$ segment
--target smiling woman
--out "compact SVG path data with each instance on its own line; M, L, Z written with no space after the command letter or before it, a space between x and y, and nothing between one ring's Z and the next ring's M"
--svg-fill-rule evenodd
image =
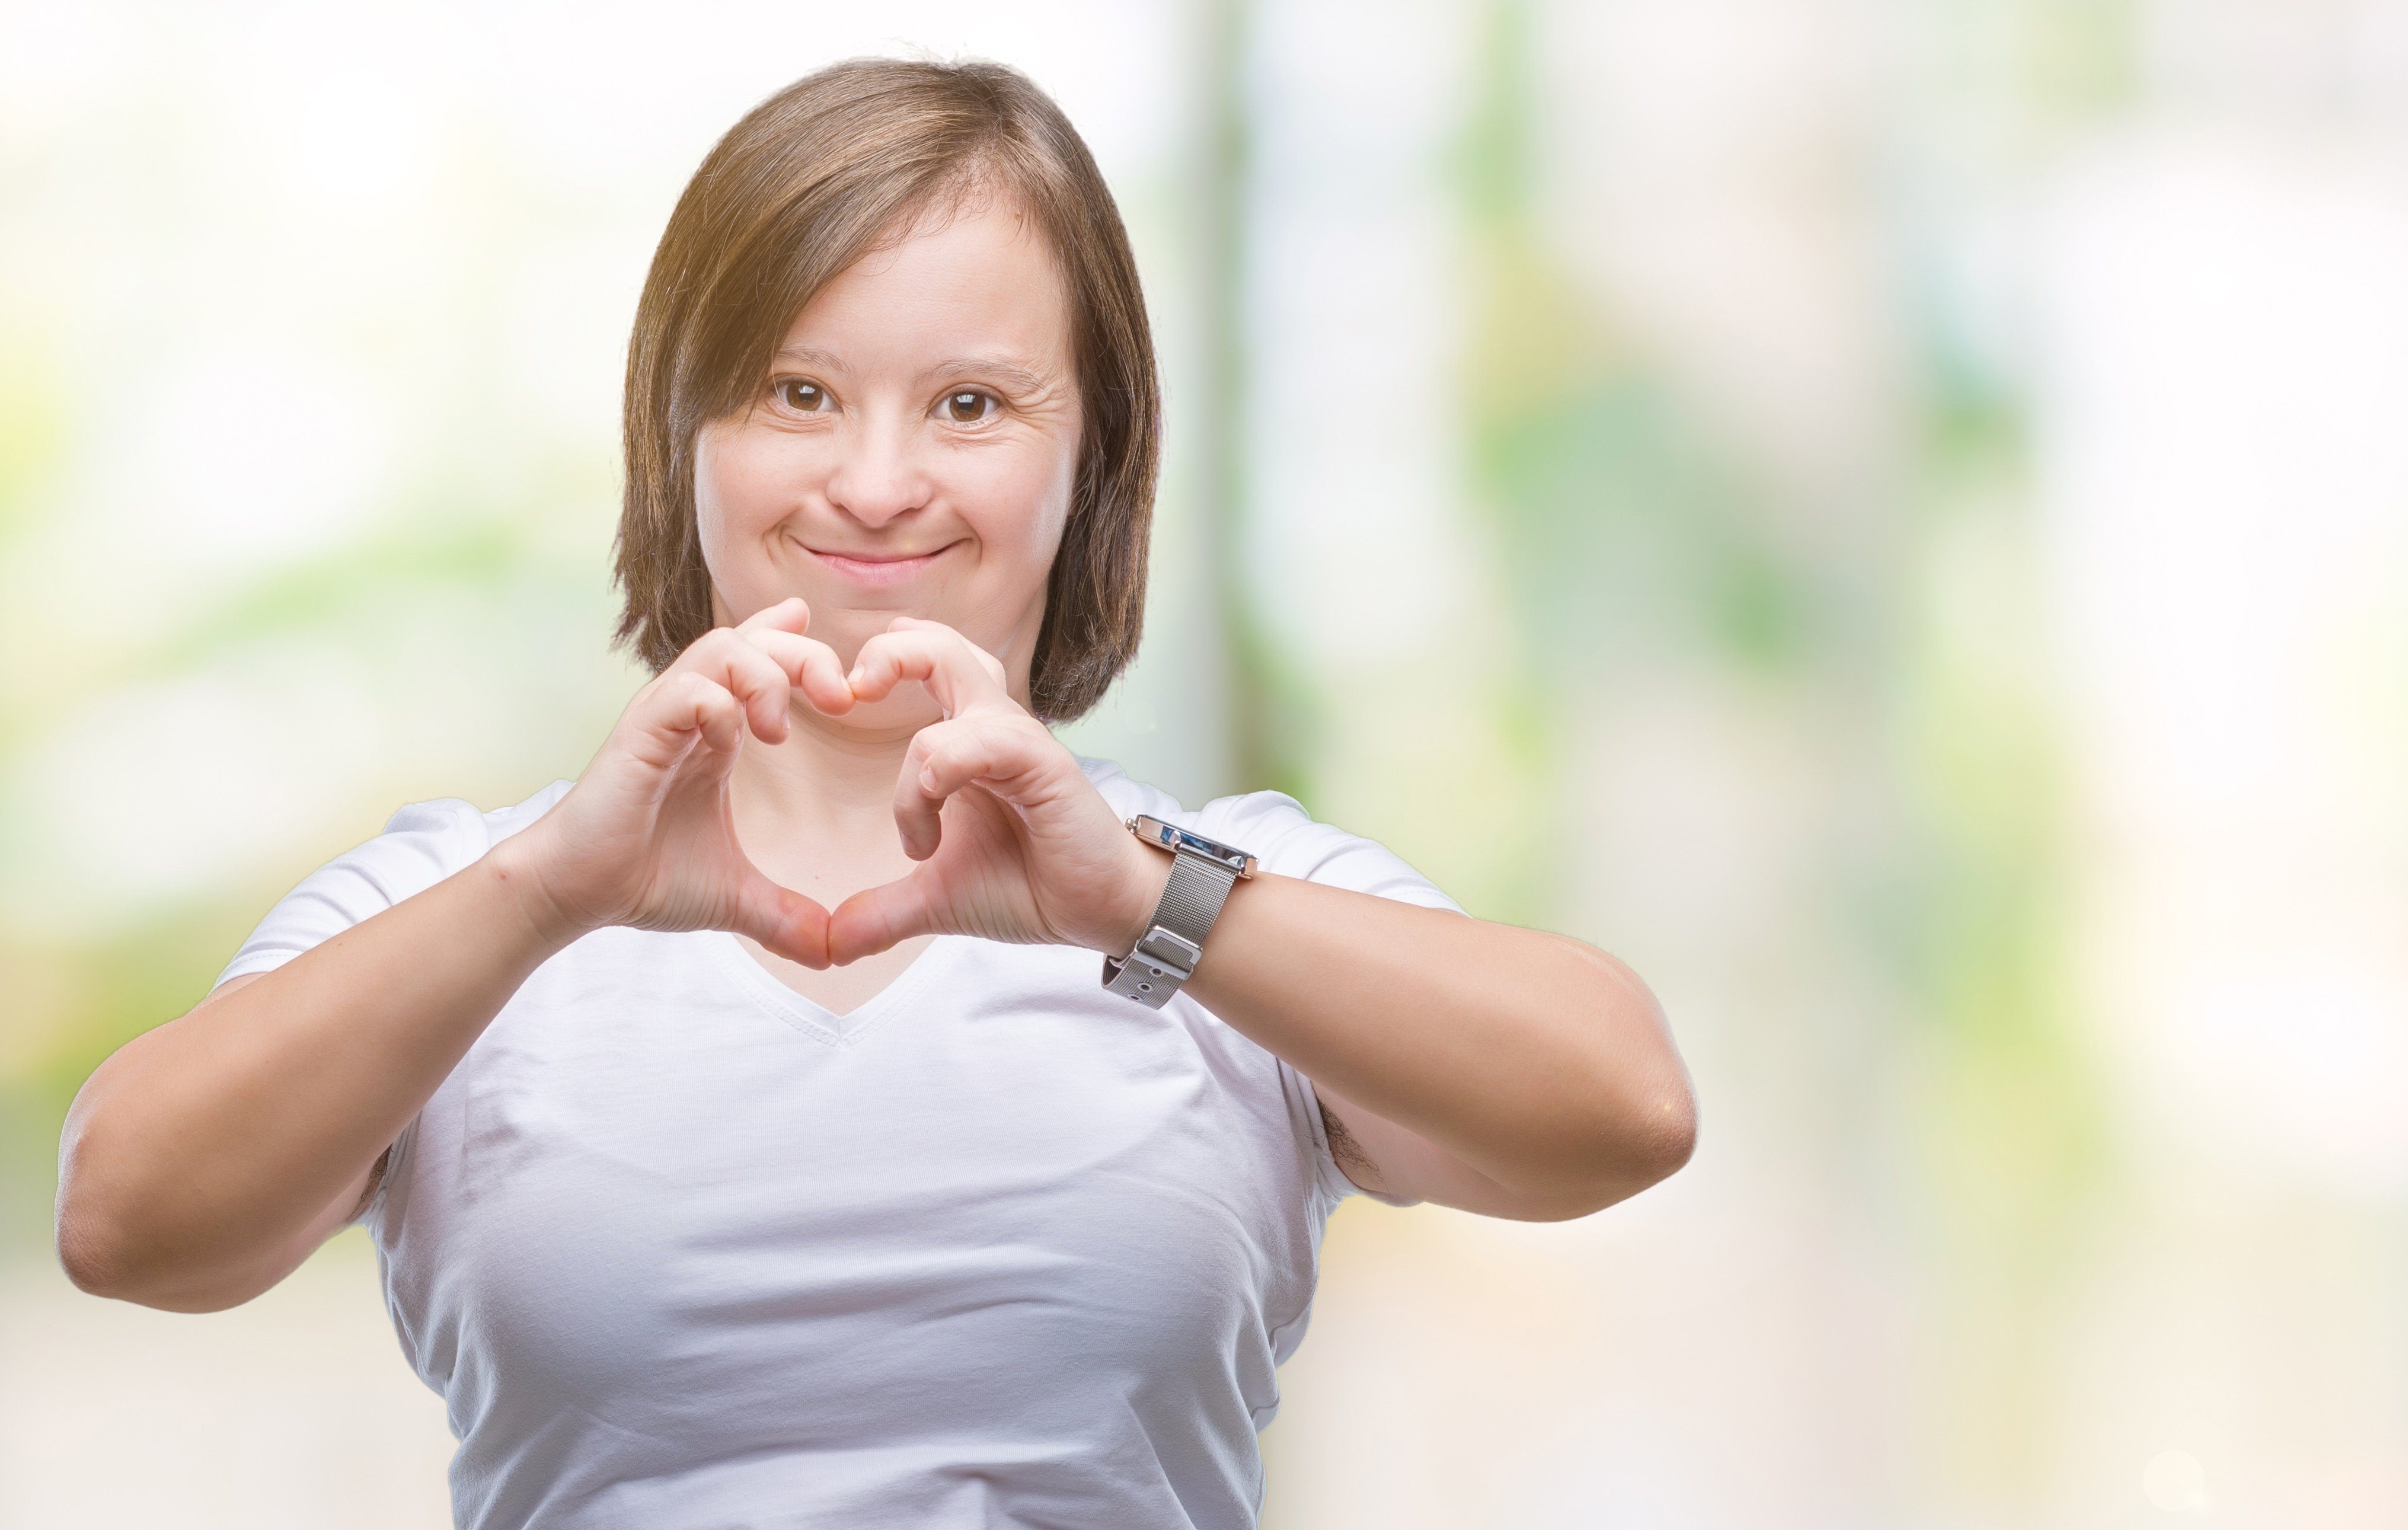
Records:
M880 627L879 613L920 611L947 622L1014 669L1019 655L1035 656L1048 604L1046 579L1069 515L1081 436L1080 393L1067 340L1068 307L1045 240L1016 203L993 191L896 247L867 255L822 287L793 322L763 394L700 432L695 478L695 524L711 583L714 626L799 591L822 615L818 630L839 649L855 650ZM978 357L953 354L970 336L983 341Z
M1278 1408L1275 1370L1303 1337L1326 1217L1355 1191L1531 1220L1584 1215L1677 1169L1694 1133L1688 1083L1648 991L1612 957L1560 937L1475 921L1392 854L1263 791L1187 808L1048 731L1093 706L1136 651L1156 448L1154 366L1128 244L1087 151L1050 100L1001 66L857 62L813 75L761 106L717 146L673 214L642 299L628 371L622 635L655 669L580 776L490 813L456 799L412 805L273 908L202 1004L104 1062L79 1096L63 1142L59 1246L82 1288L180 1311L230 1307L274 1285L344 1222L366 1221L406 1354L451 1408L461 1524L1247 1524L1263 1502L1256 1434Z
M695 461L710 440L779 416L844 422L847 437L819 450L822 473L844 465L843 448L886 446L903 471L920 437L863 438L873 408L968 426L1010 422L1025 456L1027 430L1050 431L1074 474L1068 496L1042 502L1060 517L1032 660L1032 709L1048 722L1073 719L1090 708L1135 654L1142 624L1147 538L1158 457L1159 395L1143 293L1117 208L1084 144L1052 103L1011 70L974 64L936 79L919 64L865 63L822 73L758 107L717 145L671 214L638 309L625 396L626 495L618 571L628 597L621 632L657 673L726 612L713 604L703 538L711 484ZM975 394L987 400L969 420L953 408ZM862 393L875 370L880 397Z

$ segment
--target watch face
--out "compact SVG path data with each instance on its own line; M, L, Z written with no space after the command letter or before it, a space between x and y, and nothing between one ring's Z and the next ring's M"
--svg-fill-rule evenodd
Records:
M1226 867L1240 877L1252 877L1257 858L1241 851L1147 815L1141 815L1131 821L1131 827L1142 838L1174 851L1185 851L1202 856Z

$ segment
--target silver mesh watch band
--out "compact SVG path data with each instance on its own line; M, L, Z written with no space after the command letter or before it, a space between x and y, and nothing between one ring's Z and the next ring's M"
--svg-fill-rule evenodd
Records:
M1103 959L1103 977L1106 989L1152 1008L1160 1008L1192 975L1200 958L1202 945L1240 872L1211 856L1182 848L1173 851L1174 864L1147 931L1126 957ZM1139 829L1140 836L1160 844L1160 838Z

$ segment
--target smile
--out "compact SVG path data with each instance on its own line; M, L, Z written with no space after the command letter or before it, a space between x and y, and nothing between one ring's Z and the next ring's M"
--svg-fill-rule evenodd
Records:
M909 582L922 574L959 543L953 543L926 552L912 554L861 551L840 553L806 547L805 551L822 566L850 581L865 587L882 588Z

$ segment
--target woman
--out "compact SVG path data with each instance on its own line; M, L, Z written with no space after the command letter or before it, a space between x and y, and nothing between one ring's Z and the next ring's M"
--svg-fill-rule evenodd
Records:
M176 1310L217 1310L265 1292L348 1220L369 1225L405 1352L450 1405L456 1518L466 1525L1243 1525L1263 1488L1254 1436L1277 1406L1274 1367L1302 1337L1325 1217L1353 1191L1529 1220L1582 1216L1661 1179L1690 1151L1691 1094L1651 996L1612 959L1569 938L1472 920L1392 855L1260 792L1193 810L1058 744L1044 726L1089 708L1136 650L1156 447L1155 371L1133 262L1111 201L1080 138L1041 92L1001 66L856 61L805 79L752 112L710 155L671 217L640 303L628 368L622 635L655 669L582 775L494 813L453 800L413 805L276 906L200 1006L108 1058L81 1091L64 1138L59 1247L83 1289Z

